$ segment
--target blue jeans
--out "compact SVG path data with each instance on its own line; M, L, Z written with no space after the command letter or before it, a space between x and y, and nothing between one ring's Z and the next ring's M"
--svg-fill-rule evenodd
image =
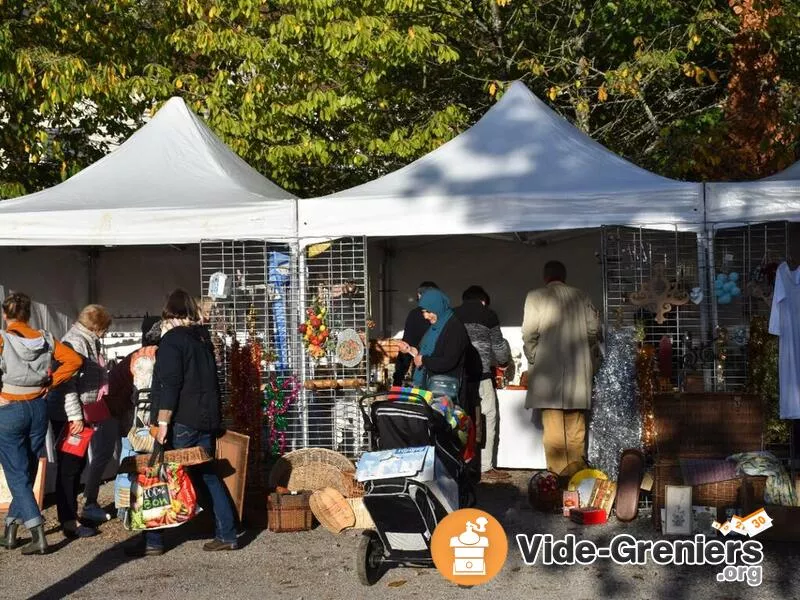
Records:
M215 520L215 538L226 543L233 543L237 541L236 528L236 523L232 505L225 487L215 471L214 460L186 469L198 494L206 496L211 502ZM215 443L216 439L212 433L199 431L178 423L173 423L171 430L171 446L176 449L200 446L204 448L212 458L215 454ZM145 540L148 547L163 548L163 534L161 530L145 531Z
M12 402L0 406L0 460L12 498L5 523L19 522L29 529L44 523L32 489L38 467L38 460L45 443L48 423L46 401L42 396L34 400Z

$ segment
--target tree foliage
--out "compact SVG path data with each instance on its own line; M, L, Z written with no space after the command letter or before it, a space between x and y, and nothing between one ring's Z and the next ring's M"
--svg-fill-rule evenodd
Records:
M0 198L52 185L90 163L141 124L145 112L177 93L238 153L267 176L300 195L316 195L358 184L404 165L448 140L480 117L513 79L523 79L539 96L597 140L644 167L669 176L692 178L734 178L764 175L791 160L797 131L798 7L796 0L729 0L605 0L111 0L88 3L71 0L0 1Z

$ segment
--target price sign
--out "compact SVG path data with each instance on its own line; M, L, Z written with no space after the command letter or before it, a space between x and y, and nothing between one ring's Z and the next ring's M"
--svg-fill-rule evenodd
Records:
M749 536L754 537L772 526L772 520L763 508L761 508L742 519L743 523Z

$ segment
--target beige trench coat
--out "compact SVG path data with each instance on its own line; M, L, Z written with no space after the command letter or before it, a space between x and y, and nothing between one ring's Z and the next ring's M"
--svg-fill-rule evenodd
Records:
M551 282L545 287L529 292L525 302L522 333L525 354L529 364L526 408L577 410L587 410L591 407L592 380L596 362L594 358L599 327L599 314L586 293L560 282Z

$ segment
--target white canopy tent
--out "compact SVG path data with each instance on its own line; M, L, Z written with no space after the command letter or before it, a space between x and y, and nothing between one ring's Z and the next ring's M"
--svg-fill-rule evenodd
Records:
M294 238L296 230L295 197L263 177L227 147L178 97L167 101L151 120L114 151L61 184L27 196L0 202L0 245L23 246L37 245L78 246L178 244L197 243L203 239L243 239L248 238L286 240Z
M800 160L786 169L772 176L760 180L747 182L706 183L706 216L708 223L717 226L727 226L768 221L800 221Z
M199 294L200 271L198 242L208 239L262 239L290 243L296 236L296 197L266 179L231 151L179 98L172 98L140 129L114 151L61 184L24 197L0 202L0 247L0 283L2 287L24 291L69 322L89 302L105 303L117 316L129 315L128 323L115 318L115 327L125 330L138 330L141 314L159 312L165 293L178 286Z
M301 239L351 235L384 236L451 234L477 234L587 228L607 225L676 226L690 231L703 228L703 193L701 184L679 182L655 175L630 163L591 139L541 102L520 82L516 82L478 123L443 146L407 166L368 183L329 196L298 200L298 226Z

